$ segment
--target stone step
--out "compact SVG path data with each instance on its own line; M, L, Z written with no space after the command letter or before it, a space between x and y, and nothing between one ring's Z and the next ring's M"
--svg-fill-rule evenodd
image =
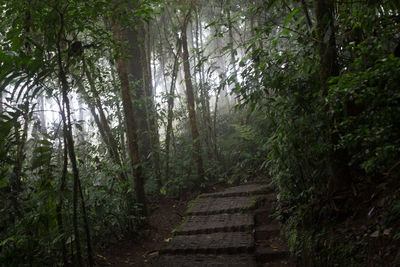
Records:
M296 261L292 259L287 258L285 259L278 259L261 264L263 265L259 265L257 266L268 267L286 267L284 266L290 267L297 266Z
M255 240L267 240L270 238L274 236L279 236L280 234L280 225L276 222L274 223L267 224L265 225L257 226L255 230Z
M271 216L271 215L274 211L273 207L271 207L270 203L266 203L266 205L260 209L255 210L254 213L254 220L256 225L259 225L268 224L274 221L274 220Z
M234 213L236 214L223 214L200 216L193 216L187 217L185 221L174 234L178 235L188 235L209 233L218 232L227 232L248 231L254 227L254 220L252 215L248 214Z
M260 194L265 194L273 192L273 188L271 186L263 184L250 184L246 185L243 185L229 188L221 192L212 193L204 194L200 195L201 198L208 198L212 197L217 198L222 197L243 196L248 196Z
M207 215L227 213L236 213L246 211L257 208L257 206L260 202L267 201L272 201L273 195L262 195L258 196L234 197L210 198L199 198L195 200L191 207L187 212L187 215Z
M173 255L165 254L167 255L162 255L157 263L152 266L159 267L202 267L206 266L231 267L229 266L238 267L257 267L254 256L247 254L245 254L229 255L230 254L214 255L199 254L193 255Z
M193 235L181 235L174 237L166 247L159 252L162 254L182 254L201 253L208 254L212 253L214 254L219 253L234 254L254 251L254 238L251 232L224 232L220 233L203 234Z
M262 262L264 263L277 261L291 257L290 256L290 252L286 250L281 251L276 249L268 248L257 248L255 253L256 261L258 262Z
M257 262L270 262L282 259L286 259L290 257L290 253L288 249L285 241L282 237L278 236L275 236L267 240L257 241L256 249L255 254Z

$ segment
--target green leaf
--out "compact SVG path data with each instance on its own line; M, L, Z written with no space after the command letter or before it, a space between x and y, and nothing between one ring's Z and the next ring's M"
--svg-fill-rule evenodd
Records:
M299 9L297 8L295 8L286 18L283 24L283 27L286 27L289 23L295 14L299 12Z
M6 187L7 186L6 177L4 177L0 179L0 189Z
M161 189L160 187L160 192L162 195L166 195L166 189L167 188L163 187Z

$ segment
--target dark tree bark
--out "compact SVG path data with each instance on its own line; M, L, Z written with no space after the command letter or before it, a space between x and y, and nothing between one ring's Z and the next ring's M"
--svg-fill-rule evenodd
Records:
M227 13L228 27L229 40L230 48L230 63L232 67L234 79L234 85L229 89L233 90L234 89L236 85L238 80L237 75L237 71L235 63L236 59L235 58L234 41L233 32L233 27L231 18L231 14L230 7L231 9L231 4L230 0L229 0L227 8L225 9L226 15ZM237 96L237 100L239 105L241 104L239 96Z
M2 92L0 92L0 114L4 113L3 112L3 101Z
M201 51L200 42L201 34L199 37L201 26L200 28L199 16L199 12L196 8L195 17L195 32L194 34L195 38L195 42L194 44L196 49L196 53L198 65L197 71L199 75L199 81L198 85L200 94L201 112L202 116L203 128L204 139L206 144L206 147L209 158L211 158L214 156L211 141L212 143L211 132L211 119L209 102L209 98L208 89L204 83L204 65L201 61L202 55Z
M188 46L187 41L187 27L188 19L190 16L190 9L187 15L181 10L181 27L182 50L182 57L184 69L186 90L187 103L193 143L193 154L197 170L199 181L204 182L204 174L202 157L201 152L201 147L198 129L197 128L195 108L193 87L191 79L189 60Z
M64 29L64 14L57 10L60 17L60 28L58 32L57 40L56 44L57 52L58 77L61 86L60 89L63 102L61 114L62 116L64 128L64 133L66 138L69 156L71 163L72 171L74 179L73 186L73 223L75 238L75 242L77 251L78 265L83 267L83 263L81 251L79 234L77 213L78 207L78 198L80 191L80 182L78 166L75 152L72 128L70 104L68 95L69 85L67 80L66 71L64 68L62 57L61 42ZM91 244L91 238L83 196L82 195L81 204L84 221L84 226L86 234L88 257L88 262L89 266L94 266L93 255Z
M337 53L335 33L334 22L334 0L315 0L314 2L316 21L316 33L318 42L319 64L320 84L322 91L322 96L325 97L328 93L329 87L328 78L339 75L339 67L337 59ZM334 149L335 145L339 142L339 136L337 133L333 134L329 131L332 127L332 118L325 114L325 123L328 130L327 138L327 143L331 143L332 147L329 166L333 175L328 180L328 185L329 195L332 196L334 192L348 187L351 182L351 170L346 163L351 159L346 149Z
M152 154L151 158L154 175L159 190L162 185L161 179L160 166L160 148L158 127L157 120L157 114L154 103L154 89L152 85L151 58L151 51L150 30L149 23L145 22L141 28L141 37L143 45L141 47L141 62L143 71L143 75L145 98L146 110L147 116L147 129L150 139L150 150Z
M145 216L147 214L146 209L146 204L144 188L144 180L142 174L142 167L139 152L138 145L137 128L129 86L128 69L128 64L126 60L120 57L117 60L117 69L121 84L121 92L123 108L125 116L129 154L134 180L135 188L136 200L142 207L141 213ZM114 20L113 27L113 37L117 44L121 43L123 39L119 23ZM137 72L141 72L140 64L134 68Z
M316 31L318 43L318 49L320 60L320 65L319 63L320 71L320 80L321 86L323 90L324 95L326 95L328 91L328 86L327 79L332 76L337 76L339 73L339 69L337 59L337 54L335 33L334 20L334 4L333 0L316 0L314 1L316 20L317 22Z
M140 156L143 162L146 162L151 151L151 138L147 122L148 118L147 105L147 101L145 89L143 67L141 63L145 55L142 55L143 47L144 43L140 38L138 30L133 28L125 29L123 34L130 45L126 52L130 57L125 64L126 64L129 85L131 85L133 95L135 100L135 104L133 107L133 113L136 119L138 140L140 140L139 147Z
M166 138L165 143L166 141L166 170L165 175L167 181L169 178L169 162L170 150L171 138L173 130L172 126L173 118L174 98L176 81L177 79L179 63L179 57L181 49L181 43L178 38L177 45L177 52L174 56L173 72L172 73L170 88L168 95L168 106L167 121Z
M63 195L65 190L68 162L68 157L67 144L66 139L64 134L63 141L64 145L63 150L64 151L63 164L62 174L60 184L60 189L59 200L56 207L57 220L58 228L60 233L64 234L64 226L62 213L63 205ZM68 262L67 258L66 239L65 235L60 239L62 256L64 266L67 266ZM61 141L60 143L60 148L61 146Z
M123 182L128 180L128 176L123 169L123 165L118 148L118 144L112 133L112 132L105 114L103 106L98 92L95 85L91 72L87 68L86 64L84 59L83 61L84 69L86 77L89 83L90 88L94 101L96 107L100 117L94 118L103 139L108 148L111 157L115 164L117 164L120 168L120 175L119 173L120 178ZM94 117L96 116L96 112L91 108L91 112ZM87 99L88 105L91 99Z
M118 118L120 134L119 140L120 138L121 154L121 159L122 163L125 163L127 158L126 145L125 132L125 127L123 121L120 103L119 100L116 104ZM116 87L117 87L117 83L116 81L114 65L112 60L110 60L111 70L112 84Z

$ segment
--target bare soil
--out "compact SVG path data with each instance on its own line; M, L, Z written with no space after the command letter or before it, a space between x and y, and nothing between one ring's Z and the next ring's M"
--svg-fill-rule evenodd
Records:
M160 249L167 243L173 229L180 225L184 213L187 208L187 200L178 200L165 197L153 200L149 205L150 216L149 217L149 226L147 230L143 230L144 238L138 241L128 240L129 239L122 240L116 245L97 253L96 256L96 262L98 266L151 266L150 263L151 259L155 257Z

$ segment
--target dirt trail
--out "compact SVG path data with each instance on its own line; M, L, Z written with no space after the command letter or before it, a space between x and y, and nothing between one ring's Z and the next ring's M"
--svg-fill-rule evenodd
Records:
M122 240L115 245L109 248L99 252L96 256L96 260L97 266L111 266L115 267L136 266L151 266L150 261L154 256L158 255L158 251L166 244L165 240L171 235L171 231L181 223L183 214L187 208L187 201L177 200L169 198L154 199L149 205L150 215L148 219L149 221L149 229L142 232L143 236L139 242L132 240Z

